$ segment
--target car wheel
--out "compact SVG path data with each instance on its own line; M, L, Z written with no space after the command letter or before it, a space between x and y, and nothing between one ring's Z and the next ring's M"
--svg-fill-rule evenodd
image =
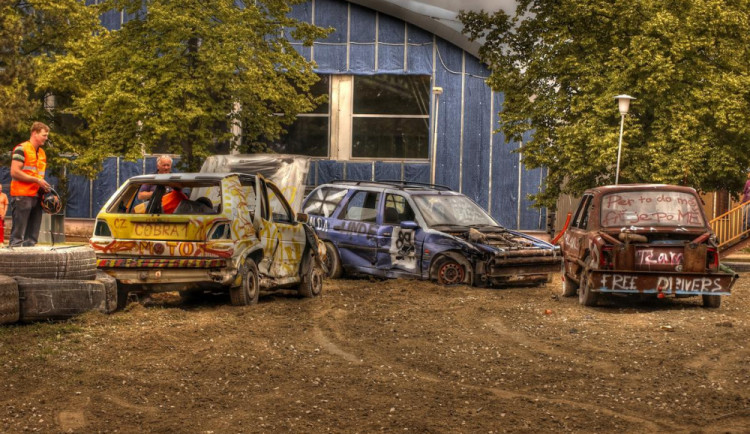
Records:
M239 306L245 306L258 303L259 295L259 282L257 265L253 259L248 257L240 268L240 272L242 280L239 287L230 288L230 297L232 305Z
M20 317L19 290L16 281L10 277L4 276L0 276L0 324L7 324L17 322Z
M710 308L719 308L721 304L721 296L717 295L704 295L706 294L702 295L703 307Z
M325 242L326 252L326 266L328 270L328 277L333 278L340 278L343 274L343 268L341 262L340 256L337 249L333 244L329 242Z
M597 303L598 294L592 291L591 290L590 271L587 269L582 272L580 281L580 285L578 289L579 301L580 304L586 306L595 306Z
M96 258L94 250L87 246L65 246L59 247L36 246L32 247L20 247L0 249L0 268L5 275L31 278L77 280L94 280L96 273Z
M439 284L446 285L453 285L465 283L466 275L466 271L464 267L454 259L446 257L440 260L440 262L437 267L436 279Z
M302 297L311 298L318 296L322 292L323 280L323 273L321 269L316 266L312 253L308 250L305 260L307 263L302 267L307 270L302 278L302 282L298 288L298 292Z
M564 297L571 297L575 295L579 285L574 281L566 275L565 268L565 262L563 261L562 265L562 269L561 271L563 282L561 295Z

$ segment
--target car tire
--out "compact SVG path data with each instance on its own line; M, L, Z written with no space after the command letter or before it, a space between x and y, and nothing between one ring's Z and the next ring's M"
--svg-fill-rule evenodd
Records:
M341 259L337 248L330 242L325 242L326 252L326 264L328 271L328 277L334 279L339 278L343 276L343 268L341 263Z
M579 301L580 304L586 306L596 306L598 299L598 294L590 290L591 283L590 280L590 271L587 269L582 272L581 277L580 284L578 289Z
M303 297L308 298L313 298L318 296L321 294L323 285L323 272L320 268L316 266L315 259L312 255L312 251L308 250L305 259L306 263L301 267L306 270L305 274L302 277L302 281L298 288L298 294Z
M20 306L18 285L14 279L10 277L0 275L0 324L8 324L17 322L20 318Z
M575 296L579 286L578 284L566 275L565 270L565 263L563 260L562 266L561 273L563 281L561 295L564 297L570 297Z
M241 282L240 286L230 288L230 297L232 305L239 306L245 306L258 303L260 290L259 285L258 269L254 260L248 256L238 272L241 274Z
M461 264L453 258L446 256L440 258L436 264L436 268L435 277L438 284L445 285L457 285L466 283L466 271L465 266Z
M14 277L18 285L20 305L20 321L29 321L55 319L67 319L89 311L98 311L107 314L107 293L104 283L94 280L76 280L42 279L18 277Z
M96 258L94 250L87 246L69 246L57 247L35 246L33 247L21 247L0 249L0 269L6 275L30 278L47 279L82 280L94 280L96 275Z
M115 278L102 271L96 271L96 281L100 282L104 285L106 296L106 313L111 313L117 310L118 304L118 286L117 282Z
M703 296L702 294L703 307L708 308L719 308L721 305L721 296L717 295L708 295L704 294Z

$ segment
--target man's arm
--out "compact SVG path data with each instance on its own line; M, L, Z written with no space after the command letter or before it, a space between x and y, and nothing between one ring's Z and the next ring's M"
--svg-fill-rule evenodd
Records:
M49 183L42 178L38 178L27 174L23 171L23 162L14 159L11 163L11 168L10 173L13 180L20 181L30 183L35 183L39 185L44 191L48 191L50 187Z
M137 198L142 201L145 201L150 200L153 194L153 186L152 186L148 184L144 184L140 189L137 195Z

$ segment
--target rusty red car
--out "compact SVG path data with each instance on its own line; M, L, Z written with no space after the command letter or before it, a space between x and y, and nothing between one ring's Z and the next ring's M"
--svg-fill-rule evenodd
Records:
M632 295L657 298L702 296L703 306L715 308L720 306L722 296L729 295L738 275L721 263L716 240L703 210L702 200L695 190L689 187L655 184L627 184L592 188L584 192L569 226L562 237L563 267L563 296L573 296L578 293L580 305L595 306L602 297L610 295Z

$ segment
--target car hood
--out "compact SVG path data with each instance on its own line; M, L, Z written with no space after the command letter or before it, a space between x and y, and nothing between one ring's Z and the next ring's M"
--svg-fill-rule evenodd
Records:
M482 250L487 251L517 251L522 250L529 251L548 252L553 255L559 248L542 240L533 237L520 232L507 229L503 227L486 225L486 226L469 227L463 226L440 226L432 228L442 232L471 243Z

